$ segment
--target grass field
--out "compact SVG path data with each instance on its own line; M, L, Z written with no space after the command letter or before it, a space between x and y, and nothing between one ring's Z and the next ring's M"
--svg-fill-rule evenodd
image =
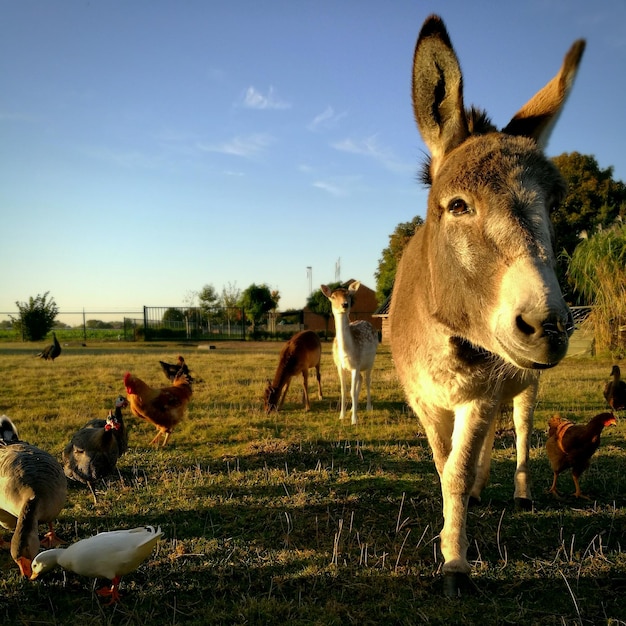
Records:
M130 449L118 464L119 474L99 485L97 505L85 486L71 483L67 504L58 518L57 533L70 543L104 530L160 524L165 537L139 570L122 579L122 602L108 607L93 592L93 581L57 569L36 581L23 580L6 550L0 554L0 622L7 624L534 624L626 624L626 448L624 423L604 432L600 449L580 484L591 500L556 500L546 493L552 477L544 447L547 419L556 411L582 422L603 409L602 389L612 366L608 358L569 359L543 375L531 451L535 504L534 512L515 512L512 500L514 441L509 415L503 415L495 445L491 480L480 506L469 510L468 529L475 593L456 601L443 598L438 535L442 522L440 488L427 443L417 419L406 409L387 347L380 347L373 378L373 413L362 412L358 427L338 421L339 387L329 344L324 344L322 362L323 402L312 391L312 410L305 414L300 403L300 382L294 381L282 413L267 416L261 408L264 382L275 370L281 343L218 343L215 350L201 350L191 345L120 344L68 345L54 364L32 358L38 347L26 344L0 344L0 411L16 421L22 438L58 456L74 431L91 418L104 416L123 387L122 378L128 370L154 385L166 384L157 362L183 354L198 379L186 419L174 432L165 450L148 447L155 428L125 413L130 432ZM561 492L574 492L569 473L560 478Z

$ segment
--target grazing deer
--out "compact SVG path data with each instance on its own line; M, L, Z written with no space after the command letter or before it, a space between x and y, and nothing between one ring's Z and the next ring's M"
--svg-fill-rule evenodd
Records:
M330 301L335 324L336 334L333 344L333 358L339 374L341 393L341 404L340 419L344 420L346 400L344 372L350 372L351 380L351 399L352 405L351 424L356 426L358 402L362 381L362 371L365 375L367 401L366 410L372 411L371 394L371 374L378 345L378 335L370 323L364 320L359 320L349 323L349 315L353 293L357 291L360 286L360 281L353 281L347 289L339 288L332 291L327 285L321 285L322 292Z
M561 71L522 108L501 132L492 126L484 112L464 109L461 69L442 20L434 15L426 20L417 41L413 65L413 105L417 125L431 156L423 179L430 184L426 221L407 245L397 270L390 311L391 354L409 402L425 428L441 483L444 522L440 537L446 595L457 596L471 571L467 558L466 516L469 497L478 498L488 479L496 416L502 404L513 399L517 454L514 498L519 507L532 508L528 471L529 441L540 370L554 366L565 356L574 323L556 279L549 210L562 200L566 185L554 164L541 153L573 83L586 43L577 40L565 57Z
M283 405L292 377L302 372L303 382L303 397L306 411L310 410L310 405L308 391L308 377L310 368L315 368L318 385L318 399L323 400L320 371L321 349L321 343L317 334L309 329L298 333L286 342L281 351L278 366L272 383L268 378L264 396L266 413L270 413L273 410L279 411Z

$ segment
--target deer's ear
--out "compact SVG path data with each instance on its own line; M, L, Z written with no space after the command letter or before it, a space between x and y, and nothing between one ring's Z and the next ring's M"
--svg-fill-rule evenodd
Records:
M526 136L535 139L540 147L545 148L548 142L550 135L573 85L582 57L585 47L585 41L581 39L574 43L564 58L563 64L558 74L523 106L503 130L507 134Z
M414 113L419 131L431 154L431 176L434 176L446 154L463 142L469 134L468 126L463 101L463 85L461 69L446 29L441 19L432 15L424 24L418 38L414 54L412 90Z

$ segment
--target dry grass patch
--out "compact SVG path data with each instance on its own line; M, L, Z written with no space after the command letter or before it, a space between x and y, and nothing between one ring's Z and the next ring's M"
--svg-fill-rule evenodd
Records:
M514 439L508 414L503 416L495 446L492 477L481 506L470 510L468 526L477 592L457 603L442 598L437 535L441 526L441 496L428 445L418 421L407 411L386 346L381 347L373 374L373 414L362 413L358 427L339 422L339 386L328 343L323 345L322 376L325 399L320 402L313 393L311 412L302 410L299 382L293 382L282 413L266 415L262 408L263 387L276 368L281 343L218 345L211 351L182 345L68 346L54 364L34 359L32 345L0 345L0 411L15 420L23 438L59 456L70 435L88 419L105 415L116 395L124 392L122 377L128 370L154 385L167 385L157 361L173 361L180 352L198 378L187 418L176 428L166 449L148 447L154 427L125 414L130 430L130 451L119 461L119 474L99 484L97 505L84 485L72 485L57 531L70 542L102 530L160 523L166 536L150 559L122 581L122 604L106 608L92 592L92 582L58 571L35 582L21 580L7 552L0 554L0 618L4 623L81 624L123 623L220 624L351 624L481 623L588 624L625 622L626 561L623 550L626 523L624 424L604 432L602 446L581 482L593 501L555 500L546 494L552 475L544 450L547 419L557 410L582 422L603 408L602 388L612 365L608 359L570 359L543 375L531 456L535 490L535 512L519 514L512 506ZM563 489L570 491L566 474L561 478Z

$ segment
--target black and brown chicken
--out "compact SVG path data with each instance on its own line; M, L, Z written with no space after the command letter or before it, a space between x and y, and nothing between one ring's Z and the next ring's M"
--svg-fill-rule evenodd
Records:
M59 342L54 331L52 333L53 339L53 343L48 346L43 350L36 355L36 357L41 358L45 360L49 360L54 361L60 355L62 350Z
M193 383L193 379L191 376L190 371L182 355L178 355L176 364L172 364L164 361L158 361L167 379L173 382L180 371L184 375L185 375L190 383Z
M573 480L575 487L575 496L586 498L581 491L579 480L582 473L589 467L591 458L598 448L600 443L600 436L603 430L607 426L616 424L616 418L612 413L604 412L595 416L586 424L576 424L556 414L549 421L549 431L546 446L547 453L554 475L553 482L549 492L558 497L557 483L558 475L571 467Z
M68 478L87 484L92 492L95 501L94 482L109 475L115 471L118 459L128 450L128 433L125 426L121 410L129 404L123 396L118 396L115 402L115 412L110 410L106 419L93 419L75 433L63 451L63 460L64 472Z
M608 404L614 411L618 411L626 409L626 381L621 380L621 373L618 365L613 365L611 372L611 380L606 383L603 393L604 397Z

